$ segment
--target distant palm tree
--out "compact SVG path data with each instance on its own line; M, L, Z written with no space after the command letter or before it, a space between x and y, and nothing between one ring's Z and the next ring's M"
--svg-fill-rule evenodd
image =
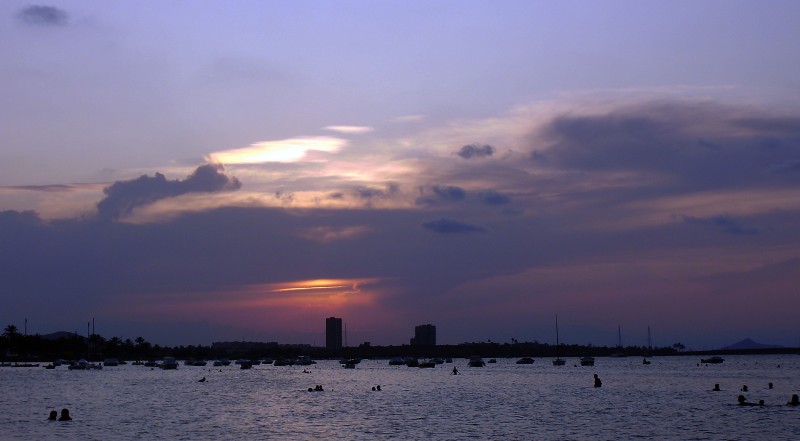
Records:
M17 326L13 325L14 324L9 324L4 330L4 331L2 335L11 339L15 337L19 334Z

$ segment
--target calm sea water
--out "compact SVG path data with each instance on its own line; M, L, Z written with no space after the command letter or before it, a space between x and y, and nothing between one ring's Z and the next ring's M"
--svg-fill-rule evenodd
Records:
M277 367L263 364L244 371L235 366L221 368L180 366L178 370L166 371L138 366L107 367L100 371L70 371L64 366L51 370L40 368L0 368L0 440L63 439L67 440L330 439L429 439L614 440L639 438L665 440L765 440L800 439L800 409L785 406L792 393L800 393L800 355L779 356L728 356L722 365L697 366L698 357L655 357L650 365L643 365L638 357L597 359L596 367L573 366L578 360L569 358L567 366L553 367L549 359L537 359L533 365L515 365L516 359L502 359L483 368L469 368L463 358L433 369L389 366L387 360L365 360L354 369L344 369L335 361L322 361L312 366ZM743 384L749 385L748 401L765 400L765 407L739 407L735 401ZM49 410L69 407L73 422L47 422ZM603 380L602 388L593 388L594 372ZM325 392L307 392L308 386L323 385ZM710 392L715 382L720 384L722 392ZM458 367L461 375L451 375L452 366ZM383 391L373 392L371 387L380 384Z

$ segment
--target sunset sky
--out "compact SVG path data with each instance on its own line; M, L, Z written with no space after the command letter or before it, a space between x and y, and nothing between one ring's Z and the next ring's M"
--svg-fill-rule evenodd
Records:
M557 313L562 343L616 345L618 326L625 345L646 345L649 325L655 346L681 342L694 350L721 347L744 338L791 347L800 341L800 1L413 1L50 1L45 3L5 0L0 9L0 325L28 323L28 333L84 331L93 317L103 337L137 338L168 346L240 339L324 345L324 319L330 315L345 319L348 344L407 344L416 324L436 324L439 343L534 341L554 343Z

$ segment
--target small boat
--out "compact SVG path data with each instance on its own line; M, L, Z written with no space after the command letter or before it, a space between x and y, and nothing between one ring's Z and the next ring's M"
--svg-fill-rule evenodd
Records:
M316 362L312 360L310 356L305 355L301 355L297 357L295 364L303 366L307 366L309 365L316 364Z
M492 358L488 360L488 363L497 363L497 360L494 358Z
M651 362L645 358L643 358L642 363L643 365L647 365L651 364Z
M708 364L720 364L724 362L723 358L719 356L713 356L709 358L701 359L701 363Z
M357 364L349 361L346 362L341 365L346 369L355 369L356 365Z
M485 363L481 357L472 357L468 363L469 368L470 367L484 367Z
M528 364L532 364L534 363L534 359L530 357L524 357L515 362L517 363L516 364L524 365Z
M161 369L166 370L173 370L177 369L179 365L177 361L174 357L164 357L164 358L160 364L158 365Z
M580 365L583 366L594 366L595 361L594 357L581 357L580 360Z
M213 366L217 367L222 366L229 366L231 363L229 359L225 358L222 358L218 359L213 362Z
M251 369L253 365L253 363L252 362L248 360L245 360L237 364L241 365L240 366L240 369L246 369L244 370Z
M102 365L88 362L84 359L82 359L77 362L68 366L68 370L98 370L102 369Z
M402 357L395 357L391 359L390 359L388 364L391 366L395 366L404 365L406 364L406 360Z
M49 364L44 366L45 369L55 369L55 364L51 363Z
M119 366L119 360L115 358L108 358L103 361L103 366Z
M417 367L422 368L434 368L436 367L436 363L434 361L430 360L424 360L426 361L419 362Z
M273 366L290 366L294 364L294 361L290 359L284 358L278 358L273 361ZM237 363L239 363L238 360Z

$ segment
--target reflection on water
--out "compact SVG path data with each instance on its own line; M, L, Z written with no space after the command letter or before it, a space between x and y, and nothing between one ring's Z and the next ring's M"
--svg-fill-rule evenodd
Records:
M0 439L79 439L83 440L162 439L438 439L633 439L796 439L800 437L800 409L784 406L792 394L800 392L800 356L744 356L727 358L723 365L697 366L698 358L679 357L655 358L645 367L639 358L598 359L595 367L573 366L578 360L568 360L567 366L553 367L549 359L537 359L533 365L516 365L514 360L500 360L483 368L469 368L463 358L430 370L388 365L388 360L365 360L354 369L343 369L336 361L323 361L311 367L280 367L261 365L245 371L233 366L221 368L182 366L173 372L136 366L108 367L99 371L69 371L63 366L51 371L40 368L0 368ZM69 408L74 420L68 423L46 422L50 409ZM748 401L765 400L765 407L737 407L736 400L744 383L749 386ZM602 388L593 388L594 372L603 380ZM317 384L323 385L325 392L306 392ZM462 374L450 375L454 364ZM710 391L719 382L722 392ZM371 391L379 383L383 391Z

